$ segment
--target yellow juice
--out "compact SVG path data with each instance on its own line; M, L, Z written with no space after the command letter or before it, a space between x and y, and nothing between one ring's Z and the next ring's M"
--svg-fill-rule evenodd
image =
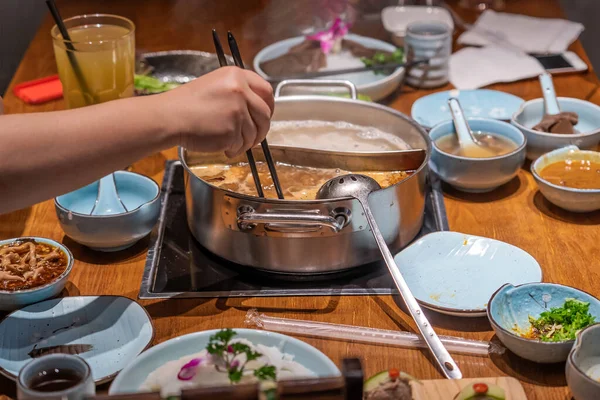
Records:
M129 28L107 23L93 23L80 26L67 27L74 50L70 50L60 34L53 29L55 55L60 79L63 86L64 97L67 108L75 108L133 96L134 90L135 44L133 27ZM80 73L76 74L71 59L75 59ZM80 83L82 77L84 84Z

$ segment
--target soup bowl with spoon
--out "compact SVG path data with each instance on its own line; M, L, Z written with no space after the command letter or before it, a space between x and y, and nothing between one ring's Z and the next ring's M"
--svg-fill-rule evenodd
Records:
M569 211L578 213L595 211L600 209L600 152L581 150L576 146L568 146L550 152L537 159L531 166L531 171L541 192L547 200L557 206Z
M483 118L465 118L457 99L450 98L449 105L453 120L443 122L432 128L429 134L433 143L430 167L444 181L460 191L469 192L488 192L512 180L517 174L525 159L526 140L524 135L512 125L498 120Z

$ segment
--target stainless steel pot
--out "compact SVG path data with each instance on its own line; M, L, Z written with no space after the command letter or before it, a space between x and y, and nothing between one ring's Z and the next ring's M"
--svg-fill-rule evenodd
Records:
M336 272L379 260L381 256L358 201L353 199L297 201L257 198L217 188L195 176L190 170L189 165L207 164L226 161L222 155L193 153L180 148L180 156L185 172L186 203L188 226L200 244L216 255L235 263L273 272L295 274L312 274ZM277 97L273 120L303 120L346 121L357 125L370 126L398 135L412 147L426 149L426 156L421 166L408 178L397 184L373 193L369 199L373 213L391 251L395 253L408 244L420 230L423 220L427 166L431 149L431 143L427 134L417 123L400 112L378 104L356 100L356 91L350 82L339 83L350 88L351 99L313 95ZM280 84L276 91L277 96L283 86L299 83L287 81ZM331 87L332 81L317 81Z

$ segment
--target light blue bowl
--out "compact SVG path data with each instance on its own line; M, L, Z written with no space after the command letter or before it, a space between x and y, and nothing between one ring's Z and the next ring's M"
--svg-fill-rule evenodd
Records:
M560 342L543 342L538 340L522 338L517 332L527 332L530 326L528 319L530 315L537 319L541 313L554 307L562 307L566 298L573 298L590 303L589 311L595 317L596 321L600 321L600 301L586 292L567 286L550 283L530 283L517 286L507 284L500 288L491 298L487 308L488 317L496 334L505 346L520 357L539 363L553 363L565 361L574 344L574 339Z
M517 112L512 116L512 123L521 130L527 139L527 158L533 160L550 151L570 145L575 145L582 149L593 150L600 142L600 106L594 104L587 101L571 98L558 97L558 101L561 111L577 112L580 121L574 127L578 134L568 135L547 133L535 131L532 128L541 121L544 114L544 104L543 99L537 99L525 102Z
M541 177L541 171L550 164L566 160L588 160L600 162L600 152L592 151L582 151L576 146L567 146L550 152L538 158L531 166L531 172L535 179L542 194L552 203L564 209L574 212L590 212L600 209L600 189L579 189L562 186L551 183Z
M525 159L526 140L524 135L515 127L507 123L493 119L481 118L466 118L473 132L474 131L488 132L505 137L516 143L518 147L513 151L504 155L488 158L468 158L443 152L436 147L435 141L446 135L455 134L455 128L452 120L445 121L433 127L429 133L433 143L430 167L444 181L459 190L467 192L488 192L508 182L516 176Z
M596 323L580 331L577 335L574 346L568 357L565 369L566 377L569 388L577 400L595 400L600 398L600 324Z
M129 211L125 213L105 215L90 215L97 196L98 181L84 187L56 198L55 207L60 223L66 235L78 243L99 251L116 251L126 249L151 232L158 219L160 211L160 187L151 179L142 175L125 171L115 171L115 180L120 198Z
M5 311L12 311L27 305L39 302L58 295L63 290L73 266L73 257L69 249L60 243L50 239L38 237L21 237L0 241L0 246L6 245L21 240L34 240L40 243L44 243L52 246L57 247L65 253L67 257L67 267L63 273L55 280L45 285L29 289L12 291L0 290L0 310Z

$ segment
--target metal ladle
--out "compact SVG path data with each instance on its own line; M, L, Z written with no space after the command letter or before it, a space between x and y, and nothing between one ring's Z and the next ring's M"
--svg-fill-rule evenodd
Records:
M321 199L355 198L361 205L378 246L397 288L420 332L446 377L452 379L462 379L462 373L453 359L435 332L409 288L398 267L377 225L368 203L368 196L374 191L381 189L380 185L373 179L367 176L356 174L349 174L334 178L326 182L318 191L316 198Z

